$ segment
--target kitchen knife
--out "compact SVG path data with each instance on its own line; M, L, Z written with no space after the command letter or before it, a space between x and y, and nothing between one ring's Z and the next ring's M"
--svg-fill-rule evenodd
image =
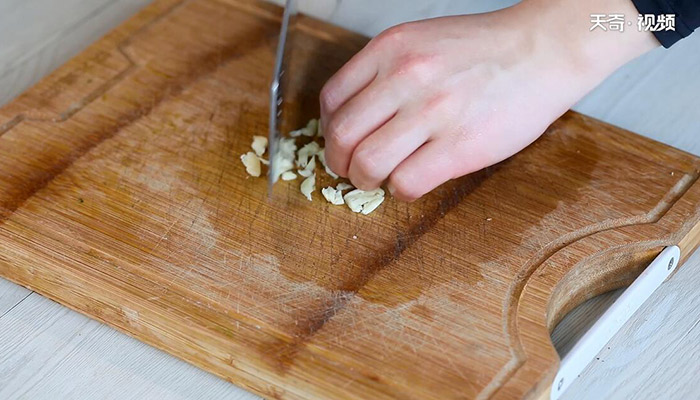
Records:
M289 73L288 69L291 52L290 48L292 40L290 33L290 26L294 26L294 20L297 13L297 0L286 0L285 8L283 15L274 68L274 73L270 89L269 141L268 195L272 194L272 187L279 175L276 170L277 166L276 156L279 149L280 132L283 113L283 106L285 91L288 81Z

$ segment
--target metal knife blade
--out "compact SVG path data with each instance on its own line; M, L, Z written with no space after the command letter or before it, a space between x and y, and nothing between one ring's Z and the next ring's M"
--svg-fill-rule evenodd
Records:
M279 149L279 141L281 137L280 129L282 120L283 102L284 94L289 74L287 69L289 64L291 40L290 33L290 28L297 13L297 0L286 0L282 21L281 28L276 55L273 78L270 87L269 142L268 194L272 194L272 187L279 175L276 171L276 156Z

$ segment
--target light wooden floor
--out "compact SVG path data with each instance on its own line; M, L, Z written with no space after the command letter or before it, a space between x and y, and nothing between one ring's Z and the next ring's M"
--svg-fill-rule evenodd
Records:
M252 399L256 397L215 377L16 285L0 279L0 399L219 399ZM696 378L700 372L700 255L698 251L678 273L662 286L589 367L563 398L570 399L629 398L642 399L677 399L700 398L700 388ZM666 51L659 49L618 72L576 106L577 110L691 152L700 156L700 38L700 34ZM0 0L0 104L4 104L146 4L149 0ZM479 12L507 5L511 1L475 0L301 0L307 12L370 36L397 22L452 13ZM600 311L616 297L614 293L589 302L571 313L553 333L555 344L564 353Z

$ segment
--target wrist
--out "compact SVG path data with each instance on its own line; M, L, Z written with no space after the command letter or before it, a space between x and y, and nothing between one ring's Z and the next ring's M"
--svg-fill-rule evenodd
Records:
M651 32L639 32L636 24L638 12L631 0L525 0L517 6L517 12L522 24L534 32L540 52L554 57L548 61L559 64L573 74L575 78L587 80L594 86L621 66L660 45ZM598 28L592 30L591 14L602 14L608 16L612 14L623 15L625 20L622 31L605 30Z

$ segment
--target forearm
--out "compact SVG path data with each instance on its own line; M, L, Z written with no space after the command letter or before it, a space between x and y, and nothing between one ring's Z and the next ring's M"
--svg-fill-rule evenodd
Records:
M563 62L570 63L566 66L586 80L579 83L585 85L596 84L624 64L661 45L651 32L640 32L637 27L638 12L631 0L525 0L512 10L522 22L537 32L537 46L550 49L538 51L539 54L556 54L561 56ZM622 14L626 18L623 32L599 29L592 29L591 14Z

